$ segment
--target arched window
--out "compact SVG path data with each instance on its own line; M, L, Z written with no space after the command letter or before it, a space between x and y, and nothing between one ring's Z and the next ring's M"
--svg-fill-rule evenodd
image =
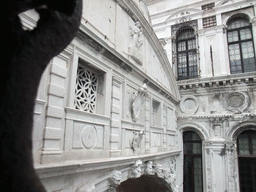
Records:
M240 73L250 72L256 70L255 60L255 56L253 40L252 29L250 22L245 18L241 17L237 17L228 22L227 38L228 40L229 59L230 61L230 68L231 74Z
M256 190L256 131L250 131L252 130L248 131L245 131L241 133L238 137L237 141L238 151L239 172L240 186L240 190L241 192L246 191L255 192Z
M183 138L184 164L184 169L183 173L184 179L184 184L183 191L186 192L203 192L203 185L202 156L202 142L200 137L194 132L190 131L187 131L183 133Z
M177 62L178 76L178 80L192 78L194 78L198 76L197 58L196 39L195 33L193 28L189 27L180 29L177 33L176 43L177 53Z

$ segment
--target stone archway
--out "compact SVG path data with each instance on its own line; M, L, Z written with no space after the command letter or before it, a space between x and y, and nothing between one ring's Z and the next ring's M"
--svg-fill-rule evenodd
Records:
M131 178L121 183L116 189L117 192L157 192L173 192L169 184L162 178L160 178L154 175L142 175L142 176L136 179Z

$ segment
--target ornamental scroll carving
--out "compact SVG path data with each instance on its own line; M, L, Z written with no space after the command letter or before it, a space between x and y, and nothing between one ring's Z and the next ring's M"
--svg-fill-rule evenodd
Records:
M145 101L146 96L148 96L148 93L146 84L144 83L142 87L139 88L137 93L134 96L132 100L133 100L132 105L132 117L134 122L137 122L139 119L139 114L141 107Z

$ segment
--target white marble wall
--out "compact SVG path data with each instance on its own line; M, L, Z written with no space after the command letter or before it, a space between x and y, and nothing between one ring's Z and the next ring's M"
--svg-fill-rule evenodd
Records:
M109 0L88 0L83 2L84 10L80 30L77 36L67 48L59 55L52 59L41 80L35 107L33 147L35 167L47 191L105 191L111 188L110 178L113 170L122 171L122 181L128 180L130 166L138 159L144 161L151 160L169 169L171 160L178 157L179 153L177 139L177 126L176 117L177 105L180 97L176 81L170 65L162 47L149 23L148 13L144 3L139 1ZM95 113L81 111L75 108L75 96L77 69L79 63L100 74ZM21 17L25 28L31 29L35 26L38 15L34 12L25 12ZM152 123L154 100L158 103L158 112L156 118L156 123ZM140 90L146 88L145 96L136 100ZM181 176L177 174L178 182L182 183ZM139 21L140 27L136 28L135 21ZM133 116L135 112L138 117L135 121ZM136 112L133 108L133 103L136 103ZM178 168L174 167L178 174Z

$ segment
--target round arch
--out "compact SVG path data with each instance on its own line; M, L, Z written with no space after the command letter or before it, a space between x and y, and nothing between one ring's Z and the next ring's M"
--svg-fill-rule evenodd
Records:
M122 182L116 189L117 192L135 191L138 192L156 192L154 191L161 192L173 192L173 191L170 186L165 180L165 179L158 177L154 175L142 175L142 176L136 179L129 179L125 181Z
M203 142L204 139L204 141L209 139L210 137L210 135L207 129L200 125L200 124L192 122L188 121L190 122L185 122L179 125L178 126L178 130L180 130L182 132L189 131L193 131L197 133L200 137Z
M247 130L256 130L256 122L251 121L247 121L247 122L238 123L234 125L234 126L229 129L227 136L227 141L236 141L237 138L240 133Z
M233 19L237 17L242 17L247 19L251 22L252 21L254 17L253 14L252 15L249 11L245 10L240 10L232 13L228 16L223 18L223 23L224 25L228 25L229 22Z

